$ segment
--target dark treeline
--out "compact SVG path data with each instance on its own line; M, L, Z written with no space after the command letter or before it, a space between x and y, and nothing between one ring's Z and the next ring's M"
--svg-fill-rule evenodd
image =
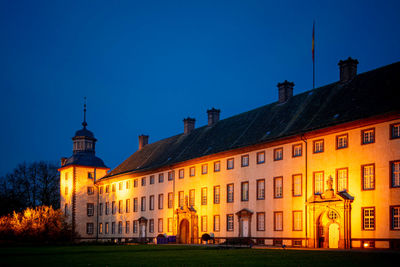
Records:
M59 207L59 174L57 170L58 167L54 164L41 161L40 162L26 163L21 163L11 172L0 178L0 216L12 213L13 211L20 212L29 207L33 208L44 205L47 206L51 206L57 210Z

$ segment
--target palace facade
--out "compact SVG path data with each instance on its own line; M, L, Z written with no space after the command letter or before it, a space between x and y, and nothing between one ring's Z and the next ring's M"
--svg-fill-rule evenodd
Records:
M207 111L209 124L196 129L193 117L184 119L183 133L152 143L148 143L148 136L139 136L139 149L113 170L109 170L101 159L95 156L95 136L87 129L86 118L73 138L73 156L62 159L60 174L61 205L81 240L129 240L146 239L152 241L160 234L175 236L178 243L199 243L203 234L210 234L218 243L233 237L248 237L257 243L267 245L330 248L400 248L400 62L357 75L357 60L349 58L339 62L340 81L293 96L293 83L286 81L278 84L279 101L220 121L220 111L214 108Z

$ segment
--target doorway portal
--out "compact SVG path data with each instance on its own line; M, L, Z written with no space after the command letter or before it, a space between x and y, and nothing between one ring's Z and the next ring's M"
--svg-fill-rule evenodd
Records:
M187 219L183 219L180 224L180 243L185 244L186 244L190 243L189 238L189 221Z
M336 223L331 223L329 227L329 248L338 248L339 242L339 225Z

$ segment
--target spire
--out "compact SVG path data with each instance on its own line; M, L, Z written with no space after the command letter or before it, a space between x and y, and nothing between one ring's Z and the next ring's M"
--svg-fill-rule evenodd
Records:
M86 128L87 124L86 119L86 97L84 97L84 119L82 123L83 127Z

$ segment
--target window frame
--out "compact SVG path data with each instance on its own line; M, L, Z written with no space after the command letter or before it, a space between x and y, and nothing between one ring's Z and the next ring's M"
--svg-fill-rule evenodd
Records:
M202 187L201 190L201 204L202 206L207 205L208 192L207 187Z
M400 188L400 177L399 178L399 185L394 185L394 172L393 167L394 169L394 164L399 164L399 168L400 166L400 160L389 161L389 182L390 188ZM400 176L400 172L399 175Z
M278 176L273 178L273 195L274 199L279 199L283 198L283 176ZM276 186L276 182L279 178L282 182L281 183L281 195L279 196L277 196Z
M390 230L393 231L400 231L400 205L392 205L390 206L389 207L390 224ZM399 215L398 224L398 229L394 229L394 222L393 211L395 208L399 209L399 213L398 217Z
M214 167L214 172L220 172L221 168L221 161L214 161L214 165L213 163Z
M164 173L159 173L158 176L158 183L163 183L164 181Z
M361 190L364 191L368 191L375 190L376 173L375 164L375 163L369 163L371 164L367 164L361 165ZM365 167L369 167L367 166L372 166L373 168L373 183L372 181L373 186L370 188L365 188Z
M155 183L155 176L154 175L150 175L149 178L149 184L151 185Z
M164 195L165 194L161 193L159 194L158 195L158 209L161 210L163 209Z
M362 219L361 222L362 223L361 228L362 231L375 231L376 229L376 218L377 218L376 214L376 210L374 206L369 206L371 207L362 207L361 212L362 213L361 216ZM373 209L374 213L373 220L373 228L369 229L365 228L365 215L364 211L368 209Z
M336 135L336 150L344 149L349 147L349 138L348 133L346 133L344 134ZM346 137L346 146L339 147L339 138L342 137Z
M226 191L227 189L226 193L227 192L226 196L227 196L226 202L229 203L234 203L234 183L228 183L226 189L227 187ZM232 187L232 198L230 201L229 195L230 197L229 188L231 185Z
M293 210L292 213L292 231L303 231L303 211L301 210ZM294 226L296 226L295 223L295 213L300 213L300 228L298 229Z
M184 168L182 168L178 170L178 175L179 179L184 179Z
M265 150L261 151L260 151L256 153L256 163L259 164L264 164L265 162L265 155L266 157L265 152ZM260 158L261 155L263 155L262 160Z
M245 154L247 155L242 155L241 158L241 167L248 167L249 165L250 157L249 159L249 154ZM247 158L247 162L246 160Z
M297 174L293 174L292 177L292 197L301 197L303 192L303 178L301 173ZM296 176L300 176L300 194L295 194L295 178Z
M234 158L228 158L227 161L227 170L231 170L234 169ZM230 164L231 161L232 164Z
M189 169L189 177L194 177L196 174L196 170L195 166L191 166Z
M366 145L375 143L376 139L376 135L375 128L374 127L370 128L361 130L361 145ZM374 139L370 142L365 142L364 137L365 132L369 132L367 131L372 131L372 139Z
M196 201L195 193L195 189L190 189L189 192L189 206L195 206L195 199Z
M389 134L390 140L397 139L399 139L400 137L400 122L398 122L396 123L390 124L389 130ZM393 130L395 126L398 126L399 128L399 136L394 136L394 134Z
M278 161L283 160L283 147L277 147L279 148L275 148L273 151L273 159L274 161ZM281 151L281 156L279 159L277 156L277 152L280 151Z
M208 164L206 163L204 164L202 164L201 167L201 174L204 175L208 173Z
M86 225L86 234L89 235L93 235L94 233L94 223L90 222L87 222Z
M249 181L245 181L241 182L241 202L248 202L249 200L250 191L249 186ZM244 191L245 187L244 189L244 186L247 185L247 192ZM243 194L247 194L247 196L245 195Z
M260 231L264 232L265 230L265 212L257 212L256 215L256 231ZM263 218L263 225L260 225L259 218L259 216L262 216Z
M216 232L220 232L220 215L218 214L219 215L214 215L213 218L213 231ZM216 221L218 221L218 229L216 226Z
M325 187L325 180L324 171L314 171L313 174L313 195L320 195L324 193ZM322 173L322 188L321 192L316 193L316 174L318 173Z
M349 172L348 167L343 167L345 168L337 168L336 171L336 190L337 194L339 192L348 192L349 188ZM340 170L346 170L347 175L346 180L346 190L339 191L339 179L338 174Z
M220 204L221 200L221 192L220 185L217 185L213 187L213 204ZM216 194L216 188L218 188L218 194ZM215 197L218 196L218 198ZM216 201L217 200L219 201Z
M317 139L319 140L314 140L313 143L313 154L317 154L322 153L326 150L325 149L324 139ZM319 142L322 142L322 150L318 150L317 152L316 148L316 144Z
M256 200L265 200L265 180L264 178L262 179L257 179L256 182ZM263 189L262 198L259 193L260 188L259 186L260 182L263 182L264 186L263 185Z
M94 216L94 203L87 203L87 216L90 217Z
M274 231L277 231L282 232L284 230L283 215L283 211L275 211L273 212L274 216L273 220L274 226ZM279 214L281 214L281 229L278 229L277 226L278 226L277 223L277 217L275 217Z
M158 233L163 233L163 218L158 218Z
M295 143L297 144L293 144L292 147L292 158L302 157L303 153L302 154L303 150L303 144L301 143ZM300 147L300 153L299 155L295 154L296 147Z
M226 231L229 232L233 232L234 230L234 214L226 214ZM229 218L232 218L231 222L233 223L231 223L232 227L230 229L229 225L230 221Z

